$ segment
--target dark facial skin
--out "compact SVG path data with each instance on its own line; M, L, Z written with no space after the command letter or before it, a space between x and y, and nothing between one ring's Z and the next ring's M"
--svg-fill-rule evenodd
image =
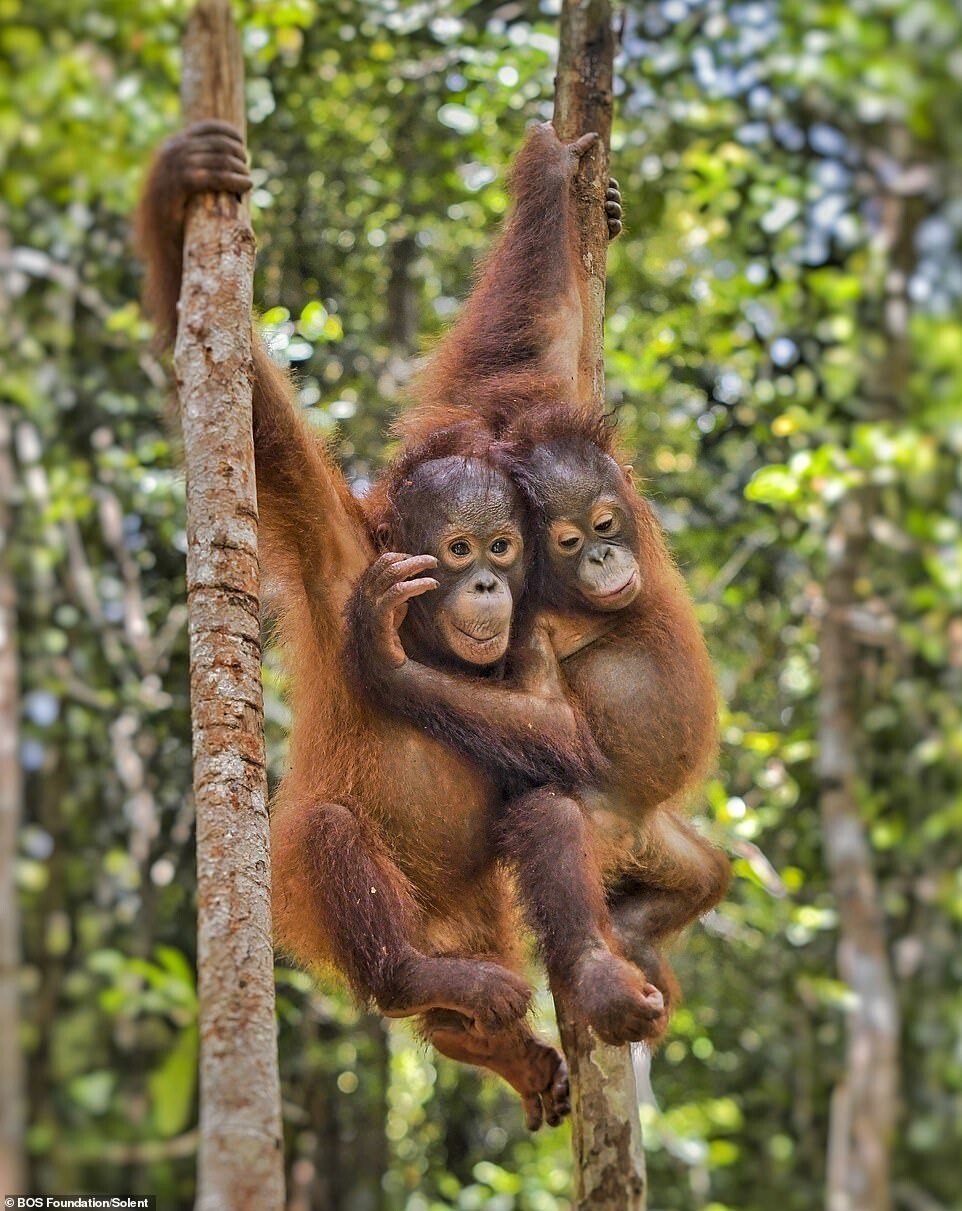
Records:
M433 664L454 661L477 667L491 666L505 657L510 637L513 610L523 587L525 566L523 538L519 523L521 507L517 492L506 476L478 462L459 457L431 461L418 467L398 504L407 520L392 541L403 549L431 555L436 561L431 584L409 602L409 610L399 632L405 650L412 658Z
M581 450L548 445L532 452L529 467L546 520L544 543L545 577L544 596L546 603L561 608L588 609L604 612L619 611L632 603L641 589L641 570L637 559L638 539L633 512L627 499L625 473L612 458L593 448Z

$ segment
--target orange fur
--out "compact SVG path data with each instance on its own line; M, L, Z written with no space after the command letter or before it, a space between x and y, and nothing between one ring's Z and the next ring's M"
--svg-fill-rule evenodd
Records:
M706 647L687 591L648 502L625 483L620 494L633 519L642 590L631 606L614 615L597 615L571 593L541 592L542 621L553 625L568 695L611 767L602 785L581 788L577 797L591 824L582 864L585 904L592 903L594 878L606 883L610 912L594 910L594 934L584 924L593 915L586 907L576 924L561 894L551 908L551 888L541 868L558 835L549 812L539 836L526 835L537 815L516 813L502 840L520 872L519 881L551 965L571 968L576 948L609 937L642 966L657 970L669 1003L678 995L672 974L656 947L720 901L730 878L726 857L692 829L683 811L686 799L704 778L716 752L716 693ZM571 340L572 318L585 291L564 148L540 127L530 135L512 171L513 210L458 321L440 344L416 385L414 406L398 421L398 432L410 442L466 416L511 456L534 513L544 513L544 484L529 472L533 452L546 447L590 464L598 455L622 462L612 424L586 402L576 375L578 340ZM568 359L558 356L568 338Z
M346 677L341 659L345 602L374 554L368 519L325 449L298 413L290 384L254 337L253 415L262 562L271 598L275 632L289 669L292 721L288 770L276 794L272 815L274 919L278 945L309 968L334 966L349 979L356 993L393 1016L443 1011L443 1042L459 1031L491 1041L462 1049L466 1059L498 1071L529 1101L557 1098L564 1071L559 1056L551 1066L522 1021L530 991L517 973L522 965L512 898L495 853L490 825L498 792L478 770L418 729L365 705ZM219 140L197 127L176 138L159 153L147 179L136 226L147 266L146 298L163 344L175 334L186 197L205 188L204 174L186 170L185 148L207 143L205 164L217 157ZM429 1036L442 1028L428 1016L424 1027Z
M537 126L531 130L511 169L508 186L515 200L504 229L480 269L476 284L454 325L436 347L412 389L414 405L398 418L395 431L407 442L419 442L440 429L467 419L480 420L494 436L535 401L564 401L579 397L578 354L581 340L584 275L576 250L577 236L570 187L578 162L550 131Z

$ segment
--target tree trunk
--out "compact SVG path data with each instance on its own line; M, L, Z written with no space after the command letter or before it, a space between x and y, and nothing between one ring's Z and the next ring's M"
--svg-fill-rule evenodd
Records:
M274 1003L269 834L262 703L256 498L251 415L251 321L254 242L246 206L230 194L207 195L193 201L187 216L179 323L174 360L183 429L187 492L187 566L198 877L198 975L201 1039L200 1076L201 1108L197 1207L202 1211L280 1211L284 1203L282 1137ZM185 36L182 96L185 120L220 117L244 129L243 70L239 41L226 0L200 0Z
M848 1018L845 1072L831 1100L827 1173L827 1211L890 1211L892 1204L890 1161L898 1116L900 1011L887 946L884 910L873 867L873 856L858 802L860 651L851 620L858 601L857 582L863 571L875 494L869 488L854 489L842 502L828 545L828 563L820 647L821 690L818 727L820 799L826 861L839 914L838 972L855 996ZM866 318L865 328L879 327L884 335L884 353L865 371L864 392L876 420L897 417L903 408L911 365L908 285L915 262L915 234L925 209L922 200L896 183L884 188L879 180L880 225L875 244L879 290L876 315ZM888 158L908 169L912 148L906 130L889 131ZM923 172L918 190L924 190L927 179Z
M859 651L849 620L857 599L855 588L865 546L868 500L853 492L843 503L828 543L828 566L820 646L821 689L818 724L820 801L825 855L839 916L838 972L854 994L854 1006L849 1012L845 1072L831 1099L827 1175L827 1211L888 1211L891 1206L889 1163L897 1100L899 1013L888 959L884 922L868 837L859 811L857 777Z
M576 188L583 263L587 279L579 375L579 395L604 411L604 313L608 234L604 203L608 179L609 147L613 105L612 82L614 43L609 0L563 0L553 123L562 141L569 143L588 131L597 131L601 138L582 162ZM643 1211L646 1201L646 1174L636 1085L629 1047L616 1048L601 1043L586 1026L571 1018L562 1000L556 998L556 1011L572 1086L572 1123L575 1170L574 1206L581 1211Z
M22 803L22 784L19 748L19 675L16 640L16 585L10 560L11 514L13 467L11 452L12 428L8 412L0 409L0 1194L16 1195L23 1191L24 1080L19 1034L19 982L20 960L19 916L16 877L16 854Z
M612 91L614 40L609 0L564 0L562 7L558 69L555 82L554 125L561 141L570 143L589 131L598 131L600 139L593 149L583 158L576 181L578 219L582 242L582 259L587 278L583 321L584 326L579 365L579 399L591 399L603 410L605 402L604 349L605 292L608 233L604 204L609 174L609 158L613 103Z

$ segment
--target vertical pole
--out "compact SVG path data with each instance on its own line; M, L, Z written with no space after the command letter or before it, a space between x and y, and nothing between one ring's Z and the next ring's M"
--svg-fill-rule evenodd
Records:
M20 704L16 630L17 592L11 560L11 505L13 498L14 466L11 452L12 426L9 410L0 408L0 1195L13 1196L23 1192L24 1083L19 1026L20 922L16 880L16 857L22 806L22 781L19 747Z
M559 60L555 83L554 126L562 142L571 142L589 131L597 131L600 139L582 160L575 184L578 222L582 243L582 261L586 275L584 328L579 369L580 398L593 400L601 410L605 402L604 353L604 324L607 247L609 238L604 206L609 173L610 136L612 124L614 38L609 0L563 0L560 24Z
M198 1211L280 1211L284 1204L283 1154L274 1003L269 834L262 703L256 498L251 411L251 320L254 241L246 205L231 194L206 194L192 201L187 215L183 275L174 363L183 429L187 493L187 562L195 796L197 812L198 966L201 1047ZM226 0L199 0L185 35L182 95L185 122L219 117L244 129L243 64L238 34Z
M818 709L818 768L824 855L839 916L838 970L854 996L847 1015L845 1067L830 1103L826 1211L889 1211L892 1206L892 1155L899 1125L901 1082L899 995L890 955L884 895L875 872L875 857L858 790L864 756L860 742L860 722L865 696L863 661L852 617L860 605L859 581L871 573L871 522L879 507L873 487L852 488L840 502L826 547L827 561L819 653L821 681ZM880 329L885 339L880 352L866 364L862 394L876 420L901 420L908 406L912 360L910 284L917 261L916 235L927 210L928 175L924 172L915 190L887 189L880 179L876 183L878 225L873 242L875 291L870 296L864 330ZM895 124L885 132L884 149L887 162L903 169L925 164L909 131Z
M599 141L584 159L576 182L579 226L586 283L583 336L579 366L579 397L591 400L604 411L604 313L608 233L604 207L612 120L614 40L609 0L563 0L553 123L562 142L570 142L592 129L600 134ZM637 1092L629 1047L615 1048L599 1042L587 1026L571 1018L563 1001L555 1000L562 1043L569 1065L572 1093L572 1123L575 1170L574 1207L581 1211L643 1211L646 1204L646 1173Z

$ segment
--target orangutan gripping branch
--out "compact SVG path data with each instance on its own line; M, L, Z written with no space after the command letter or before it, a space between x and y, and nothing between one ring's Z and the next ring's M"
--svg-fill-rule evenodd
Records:
M528 706L524 687L493 685L484 701L473 695L471 711L490 721L476 744L469 737L454 689L441 690L444 673L421 674L386 656L388 617L368 620L371 635L381 627L385 642L365 646L366 681L379 681L379 703L412 717L412 684L428 685L450 719L441 727L430 709L421 711L421 724L487 769L495 752L508 798L501 815L502 846L517 868L521 894L542 946L552 983L575 1000L576 1007L607 1042L658 1037L676 990L659 946L719 901L728 885L728 861L690 826L679 805L707 768L715 747L715 694L707 652L683 582L669 557L658 522L617 461L612 429L579 403L575 392L581 284L569 186L586 139L565 148L548 125L533 131L513 170L514 209L462 317L441 344L422 379L421 394L398 427L411 439L465 416L481 423L513 458L514 474L541 529L534 596L541 624L550 628L580 733L587 729L608 769L579 785L530 776L535 755L553 746L543 728L518 733L512 720ZM609 219L620 228L619 199L608 196ZM627 956L638 970L628 971L619 956Z
M571 189L581 158L598 139L590 132L569 146L560 142L550 122L532 127L508 175L514 204L500 236L482 266L475 287L450 331L434 350L414 389L414 404L397 421L396 430L405 441L417 441L451 424L475 418L495 437L533 402L577 399L577 371L582 330L582 278ZM617 181L610 180L605 204L610 238L621 232L621 199Z
M489 550L493 533L509 545L451 585L438 609L416 598L435 582L407 582L391 603L401 638L429 664L492 675L509 641L516 596L524 578L526 522L516 487L490 459L466 453L462 435L426 442L413 456L414 477L400 464L403 480L414 479L424 511L406 527L395 498L407 485L397 474L385 478L365 515L327 454L299 416L289 383L255 339L253 409L262 562L273 588L277 631L291 674L290 768L277 793L272 816L275 927L281 947L308 966L336 965L359 995L391 1016L421 1015L424 1034L448 1055L502 1074L522 1095L529 1126L558 1122L568 1109L565 1065L555 1050L534 1038L523 1021L530 993L520 974L515 923L490 831L498 790L481 772L421 730L364 701L342 670L343 612L355 583L374 558L373 530L390 546L442 556L447 525L456 527L472 550ZM191 126L161 149L148 177L138 217L139 240L148 265L147 296L162 340L169 342L175 332L185 209L190 195L208 190L244 191L251 187L244 147L236 130L218 121ZM559 696L553 728L572 730L570 705ZM471 483L469 496L452 497L451 482ZM425 570L424 559L405 565L402 579ZM497 593L488 572L498 564ZM475 642L482 630L495 643Z

